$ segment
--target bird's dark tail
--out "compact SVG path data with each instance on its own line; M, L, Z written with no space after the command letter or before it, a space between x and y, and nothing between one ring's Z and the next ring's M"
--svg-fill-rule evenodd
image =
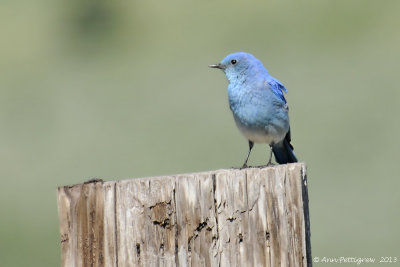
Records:
M281 164L292 163L297 162L298 161L293 151L293 147L290 142L291 140L290 134L290 130L289 130L285 137L285 139L281 142L272 146L272 150L274 154L277 163Z

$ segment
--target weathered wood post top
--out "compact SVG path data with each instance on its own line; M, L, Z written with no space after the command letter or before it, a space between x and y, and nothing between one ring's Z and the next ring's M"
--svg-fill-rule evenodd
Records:
M304 164L298 163L263 168L227 169L198 173L91 183L58 187L58 204L61 238L62 266L230 266L311 266L311 252L306 169Z

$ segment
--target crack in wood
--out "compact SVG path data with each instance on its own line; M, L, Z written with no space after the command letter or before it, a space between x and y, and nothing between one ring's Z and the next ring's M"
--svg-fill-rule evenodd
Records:
M64 234L62 235L61 236L61 243L63 243L69 241L69 239L68 234Z
M118 235L118 222L117 203L117 186L118 182L115 182L113 185L113 190L114 194L113 198L114 198L113 208L114 216L114 237L115 241L114 248L115 261L116 267L118 267L119 263L118 258L118 246L119 242Z
M170 229L170 223L169 225L170 220L168 218L162 221L160 221L154 220L152 221L154 225L157 225L165 229L165 228Z
M216 175L214 174L212 174L212 195L214 204L214 208L216 227L216 235L213 235L212 238L213 246L214 248L218 245L217 244L219 237L219 229L218 216L218 212L216 194ZM220 256L222 254L218 252ZM220 260L219 261L220 263Z
M174 248L175 262L175 266L179 266L179 254L178 256L179 248L178 244L179 230L179 226L177 223L177 212L176 193L176 180L174 183L174 187L172 193L173 194L172 198L174 206L174 212L175 228L174 243L175 241Z
M193 233L193 235L188 238L188 247L190 243L190 242L198 237L203 228L205 228L208 224L208 218L205 218L207 219L204 222L200 222L196 228ZM207 227L206 230L210 231L212 229L209 227ZM208 230L209 228L210 230Z
M239 243L242 243L243 241L243 237L242 233L239 233L238 235Z
M277 266L311 266L311 263L307 185L304 168L300 171L302 164L289 164L265 169L221 170L207 173L127 180L115 182L93 183L83 185L60 187L58 191L61 245L63 253L62 266L119 266L132 264L136 266L152 266L153 263L160 266Z
M228 216L227 221L232 222L236 220L238 218L233 217L229 217Z
M136 252L138 257L140 257L141 250L140 247L140 243L136 243Z

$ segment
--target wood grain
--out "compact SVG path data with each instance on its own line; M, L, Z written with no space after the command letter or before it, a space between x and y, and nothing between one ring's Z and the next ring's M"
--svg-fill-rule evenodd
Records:
M62 266L234 266L311 266L311 256L307 185L305 165L299 163L264 168L228 169L207 172L106 182L97 182L58 188L58 203L61 237Z

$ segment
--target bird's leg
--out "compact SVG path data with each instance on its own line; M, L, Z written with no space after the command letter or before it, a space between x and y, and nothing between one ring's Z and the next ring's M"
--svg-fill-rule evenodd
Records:
M254 144L253 142L249 140L249 150L247 156L243 165L242 168L247 168L248 166L247 167L247 162L249 158L250 154Z
M272 156L273 152L272 148L272 144L270 144L270 155L269 160L267 164L267 166L273 166L276 165L272 163Z

